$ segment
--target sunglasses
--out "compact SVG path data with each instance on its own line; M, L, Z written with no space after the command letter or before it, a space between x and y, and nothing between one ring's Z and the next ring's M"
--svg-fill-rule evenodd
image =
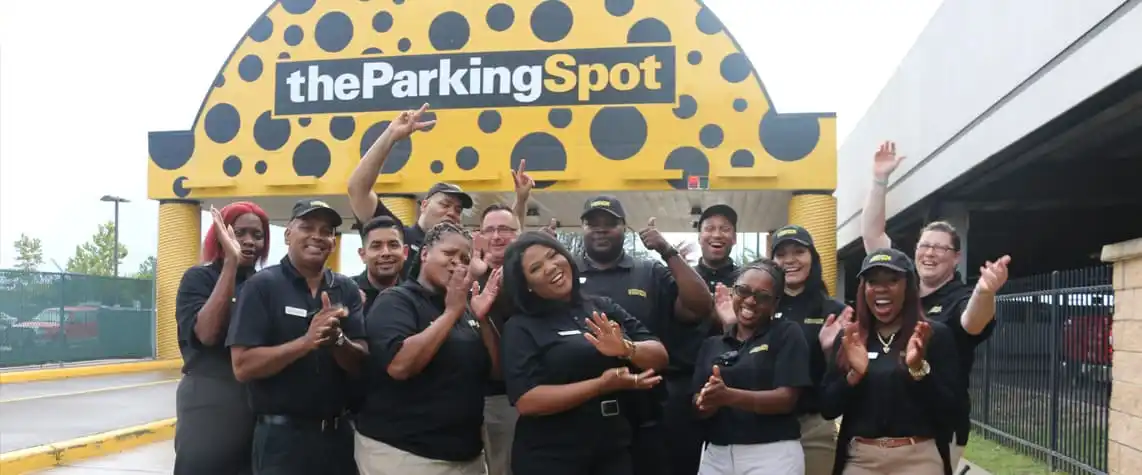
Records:
M733 291L735 295L743 299L753 297L756 302L760 304L767 304L772 303L777 299L772 295L763 291L756 291L752 289L747 285L740 284L733 287Z

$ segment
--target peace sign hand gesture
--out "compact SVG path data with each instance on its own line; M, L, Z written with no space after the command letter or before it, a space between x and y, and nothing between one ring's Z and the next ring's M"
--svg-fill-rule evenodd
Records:
M1011 260L1011 256L1005 255L994 262L988 261L980 268L980 277L975 288L979 291L989 295L993 295L999 291L1008 279L1008 266Z
M241 255L241 246L237 238L232 226L226 224L219 210L211 206L210 211L212 217L217 239L223 251L225 261L231 262L238 265Z
M417 110L409 110L401 112L396 119L391 122L385 132L393 142L399 141L409 137L414 132L423 130L435 124L437 120L422 121L422 116L428 108L430 104L426 103Z
M512 173L517 199L525 201L529 198L530 193L535 186L535 182L525 171L526 159L521 159L517 170L513 170Z
M736 323L736 314L733 308L733 299L731 295L731 290L719 282L715 288L715 308L716 314L723 325L730 325Z
M873 164L874 178L883 181L887 180L892 173L906 157L903 156L897 157L896 152L896 144L891 141L884 141L874 155Z
M618 323L607 319L606 315L593 312L590 318L585 319L590 332L584 334L587 340L592 343L601 354L612 357L626 356L631 353L632 344L628 344Z

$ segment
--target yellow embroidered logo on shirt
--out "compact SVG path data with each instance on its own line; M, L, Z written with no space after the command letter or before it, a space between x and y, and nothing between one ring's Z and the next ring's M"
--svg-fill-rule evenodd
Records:
M943 310L941 305L938 305L931 308L928 313L930 314L934 314L939 313Z
M750 350L750 354L763 351L767 351L768 349L768 344L762 344Z
M637 296L645 298L647 297L647 295L645 291L641 289L636 289L632 288L627 291L629 296Z
M804 320L805 325L806 324L822 324L824 323L824 319L819 318L815 318L811 319L808 318Z

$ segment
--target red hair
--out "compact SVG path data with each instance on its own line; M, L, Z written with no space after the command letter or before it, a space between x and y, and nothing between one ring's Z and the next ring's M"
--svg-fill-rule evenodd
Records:
M246 214L255 214L261 222L264 242L264 246L258 253L258 262L264 264L267 258L270 245L269 220L265 211L260 206L251 202L242 201L229 204L219 210L224 222L228 225L233 225L238 218ZM212 223L204 239L202 253L205 262L214 262L224 257L218 237L219 229Z

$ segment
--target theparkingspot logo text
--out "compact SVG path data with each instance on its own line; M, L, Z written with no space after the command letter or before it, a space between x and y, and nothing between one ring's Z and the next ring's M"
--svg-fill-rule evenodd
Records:
M498 52L286 62L276 63L275 115L394 111L416 108L428 101L436 109L607 104L673 103L675 99L675 48L670 46Z

